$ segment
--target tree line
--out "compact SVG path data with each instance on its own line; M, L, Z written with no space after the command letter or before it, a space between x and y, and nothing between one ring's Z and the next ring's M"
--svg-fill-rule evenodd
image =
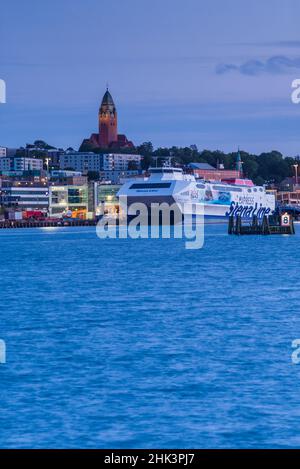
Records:
M161 147L154 149L152 142L145 142L133 148L114 149L88 148L80 148L81 151L92 151L96 153L107 153L108 151L112 153L134 153L143 155L142 166L143 169L147 169L155 162L154 157L172 157L172 163L178 165L185 166L190 163L207 163L215 167L219 165L223 165L225 169L234 169L236 163L237 151L228 153L225 153L219 150L199 150L195 144L188 147ZM300 165L299 156L291 157L286 157L277 151L264 152L258 155L250 153L240 150L244 176L253 180L255 184L259 185L268 184L277 184L287 177L295 175L294 163ZM33 151L32 156L39 157L43 157L43 150L54 149L56 148L41 140L34 142L34 145L27 144L26 148L34 147L38 147L41 151ZM19 149L20 153L26 149ZM68 150L74 151L71 147ZM64 151L60 148L59 151Z
M253 180L257 185L268 184L277 184L287 177L293 176L295 172L293 165L299 163L299 157L285 157L279 152L274 150L269 152L265 152L258 155L249 153L240 149L241 158L243 165L243 170L244 176ZM136 147L136 151L144 156L143 163L144 169L153 163L153 157L166 156L171 156L174 164L185 165L194 162L203 163L207 163L215 167L221 163L225 169L234 169L236 164L237 151L228 153L217 150L213 151L204 149L200 151L195 144L188 147L180 147L160 148L154 149L151 142L146 142L141 145Z

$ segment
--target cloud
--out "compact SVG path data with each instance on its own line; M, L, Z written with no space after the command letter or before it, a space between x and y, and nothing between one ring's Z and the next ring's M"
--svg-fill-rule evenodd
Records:
M216 73L219 74L223 74L231 71L238 70L238 67L236 65L230 64L218 64L216 68Z
M300 41L298 40L284 40L286 41L282 41L274 42L273 45L281 47L293 47L300 48ZM271 42L270 44L272 44Z
M254 42L236 42L231 44L232 45L247 46L254 47L252 46L267 47L273 47L294 48L300 48L300 40L284 40L280 41L274 41Z
M245 62L239 65L233 64L227 64L225 63L217 65L216 70L216 74L224 74L230 72L236 72L240 73L244 75L252 76L256 76L264 73L271 74L282 74L287 73L292 70L300 69L300 57L291 58L284 56L273 56L265 60L259 60L253 59Z

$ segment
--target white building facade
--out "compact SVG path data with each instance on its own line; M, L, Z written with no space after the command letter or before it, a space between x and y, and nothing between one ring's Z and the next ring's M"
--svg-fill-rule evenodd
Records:
M0 171L41 171L43 168L43 160L34 158L22 157L2 157L0 160Z
M100 173L101 179L109 180L116 185L122 177L128 177L137 175L141 165L142 156L134 154L115 154L111 153L107 154L98 154L91 152L69 152L60 155L60 170L69 170L78 171L84 174L94 171Z
M1 195L2 203L4 206L17 208L19 210L47 210L49 205L49 190L46 184L40 184L15 182L13 183L8 183L3 185L1 189Z
M61 154L59 158L59 163L60 169L65 170L69 170L78 171L82 173L86 173L90 171L97 171L97 172L101 171L103 164L103 155L97 154L90 152L66 152L65 154Z
M103 154L103 171L127 171L131 169L131 167L137 170L140 168L142 156L135 154Z

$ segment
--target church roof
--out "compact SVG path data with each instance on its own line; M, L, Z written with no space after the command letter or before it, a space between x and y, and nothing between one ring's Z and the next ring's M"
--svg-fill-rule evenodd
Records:
M112 97L110 93L107 89L103 97L101 105L113 105L114 107L114 102Z

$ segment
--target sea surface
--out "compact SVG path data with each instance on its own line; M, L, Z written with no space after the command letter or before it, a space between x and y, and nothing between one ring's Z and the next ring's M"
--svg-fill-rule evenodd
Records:
M300 448L300 366L292 363L292 341L300 337L300 225L295 236L227 236L225 224L206 227L204 247L198 250L187 250L182 239L98 239L93 227L48 229L0 230L0 276L1 280L0 335L7 345L7 363L0 365L0 448Z

